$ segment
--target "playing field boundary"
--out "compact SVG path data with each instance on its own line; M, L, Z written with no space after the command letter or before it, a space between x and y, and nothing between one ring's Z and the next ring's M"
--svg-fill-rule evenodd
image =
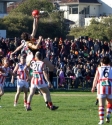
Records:
M84 97L96 96L96 94L91 94L93 93L89 94L91 93L85 94L81 94L83 93L79 94L80 93L76 94L78 93L72 94L68 94L70 93L64 94L63 93L61 94L58 93L56 94L57 93L53 94L55 93L51 94L51 96L55 96L64 97L77 97L75 96ZM5 96L14 96L16 94L14 93L6 93ZM38 93L36 96L40 96ZM22 92L21 94L23 94Z

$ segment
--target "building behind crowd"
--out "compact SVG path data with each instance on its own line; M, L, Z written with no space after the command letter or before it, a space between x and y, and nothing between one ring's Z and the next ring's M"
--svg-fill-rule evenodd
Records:
M64 13L64 18L70 21L69 22L69 23L73 22L72 24L73 28L75 26L83 26L87 25L86 26L90 24L90 20L94 17L98 19L98 18L107 16L112 15L112 4L111 0L48 0L51 2L55 4L57 9L57 10L65 12ZM9 12L13 9L17 7L18 5L19 4L25 0L1 0L0 3L0 17L4 17ZM15 2L11 4L8 4L8 7L7 4L8 3L11 2Z
M61 0L60 4L59 2L60 8L60 10L64 11L64 18L74 22L74 26L72 23L72 27L77 26L83 26L87 25L86 26L90 24L90 20L95 17L98 18L107 16L112 15L112 4L111 0Z

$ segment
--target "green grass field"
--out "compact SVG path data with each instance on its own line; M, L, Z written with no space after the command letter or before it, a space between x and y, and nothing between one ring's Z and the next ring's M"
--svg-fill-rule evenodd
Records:
M1 104L2 108L0 108L0 125L94 125L98 124L99 120L98 115L98 106L95 105L96 95L96 93L93 94L89 92L51 92L53 103L58 106L59 106L59 109L55 111L51 111L45 107L45 104L42 96L38 95L34 95L31 106L32 107L32 111L26 111L24 107L23 106L23 93L21 93L17 107L13 107L14 96L15 94L14 92L12 93L5 93L0 102L0 106Z

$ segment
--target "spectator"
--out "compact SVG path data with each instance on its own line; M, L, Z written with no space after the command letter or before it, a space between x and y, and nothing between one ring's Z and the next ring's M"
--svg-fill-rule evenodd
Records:
M58 50L58 39L56 37L53 42L53 51L55 56L57 56Z
M64 76L68 77L69 80L68 80L71 84L71 78L69 77L75 78L76 75L76 79L74 80L73 81L76 89L77 88L78 88L83 79L82 78L82 77L86 78L83 80L86 80L86 87L90 87L92 82L91 78L94 77L95 71L102 57L107 56L112 60L112 39L109 43L105 41L105 42L99 40L95 40L89 39L88 40L82 39L78 39L74 41L73 40L69 40L65 39L63 42L62 37L58 42L58 38L55 38L54 41L52 39L48 38L46 39L42 39L40 50L43 54L45 56L49 59L52 63L56 67L55 72L58 71L58 75L59 77L59 72L63 67ZM20 39L15 38L13 42L13 39L11 42L9 39L5 39L1 38L0 41L0 47L3 49L0 49L0 58L2 58L4 56L10 57L10 55L11 51L15 50L15 49L19 44L20 46ZM15 65L16 62L18 62L18 56L20 53L19 51L18 54L15 55L11 58L10 58L13 65ZM74 53L77 51L78 54ZM54 77L56 74L57 73L54 73Z
M59 85L60 87L64 86L65 82L65 78L64 73L62 68L61 67L59 74Z

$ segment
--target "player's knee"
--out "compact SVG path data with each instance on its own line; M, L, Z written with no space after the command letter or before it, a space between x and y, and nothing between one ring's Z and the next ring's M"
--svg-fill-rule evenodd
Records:
M19 89L16 94L19 95L20 93Z
M32 90L29 94L29 96L33 96L35 92L33 91Z

